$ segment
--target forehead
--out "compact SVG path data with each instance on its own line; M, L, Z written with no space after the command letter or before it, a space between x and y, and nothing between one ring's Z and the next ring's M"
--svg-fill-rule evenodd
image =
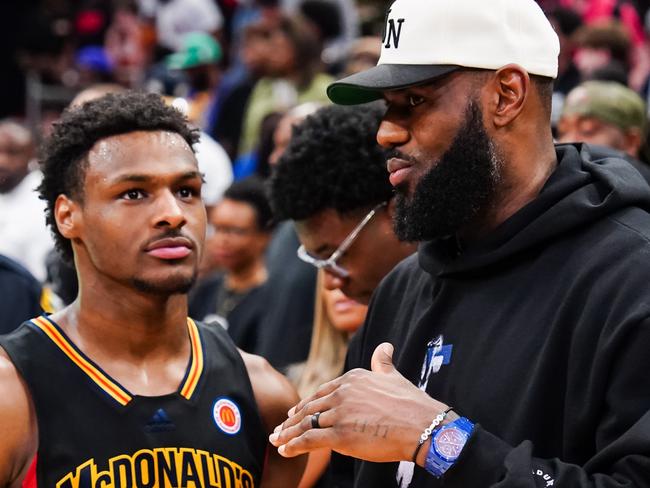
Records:
M558 125L558 130L561 131L564 129L573 128L587 128L590 130L612 130L622 132L622 130L616 126L607 122L596 116L589 114L575 114L562 116Z
M400 89L393 90L389 90L382 92L383 98L390 102L414 93L424 95L444 95L447 97L453 94L465 94L476 86L480 70L466 69L460 69L428 82Z
M89 152L87 158L88 163L87 176L95 175L105 177L114 177L124 173L152 175L191 171L197 169L197 161L189 145L179 134L166 131L137 131L108 137L96 142Z
M276 128L274 135L277 140L286 141L290 139L292 134L292 130L293 126L299 123L299 118L289 114L285 114L280 120Z
M313 253L320 253L328 249L334 251L356 226L362 217L342 215L333 209L326 209L308 218L295 223L300 240L307 250Z
M234 221L246 225L254 221L256 214L255 208L249 203L241 201L225 198L214 207L210 215L211 219L214 223L229 221Z

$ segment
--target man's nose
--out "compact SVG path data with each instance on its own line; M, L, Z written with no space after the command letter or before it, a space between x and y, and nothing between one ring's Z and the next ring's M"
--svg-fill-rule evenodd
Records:
M376 139L379 144L383 147L389 149L405 144L409 139L409 133L403 126L390 118L385 117L382 121L377 132Z
M155 227L164 227L179 228L186 224L186 220L185 215L179 201L171 191L166 191L158 198L155 219Z

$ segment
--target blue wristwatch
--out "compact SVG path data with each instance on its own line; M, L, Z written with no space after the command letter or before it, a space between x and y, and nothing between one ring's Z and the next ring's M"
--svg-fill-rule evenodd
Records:
M452 466L458 458L474 427L474 424L466 418L461 417L437 430L433 438L426 456L425 463L425 469L434 476L439 478Z

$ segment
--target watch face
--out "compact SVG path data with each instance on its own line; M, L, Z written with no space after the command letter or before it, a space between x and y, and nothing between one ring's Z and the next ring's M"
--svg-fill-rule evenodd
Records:
M438 432L435 437L433 442L437 452L443 459L449 462L455 461L458 457L468 438L467 434L461 430L455 427L447 427Z

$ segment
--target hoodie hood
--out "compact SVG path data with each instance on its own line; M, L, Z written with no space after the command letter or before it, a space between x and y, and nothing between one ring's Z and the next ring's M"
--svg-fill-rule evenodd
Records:
M421 244L418 255L421 267L429 273L440 276L462 273L476 272L486 267L503 264L518 254L537 246L543 246L548 240L555 240L581 226L586 225L629 207L638 207L650 212L650 187L629 162L616 157L614 152L582 144L563 144L556 146L558 165L544 186L538 197L522 208L482 240L473 244L461 252L456 251L455 239L442 239Z

